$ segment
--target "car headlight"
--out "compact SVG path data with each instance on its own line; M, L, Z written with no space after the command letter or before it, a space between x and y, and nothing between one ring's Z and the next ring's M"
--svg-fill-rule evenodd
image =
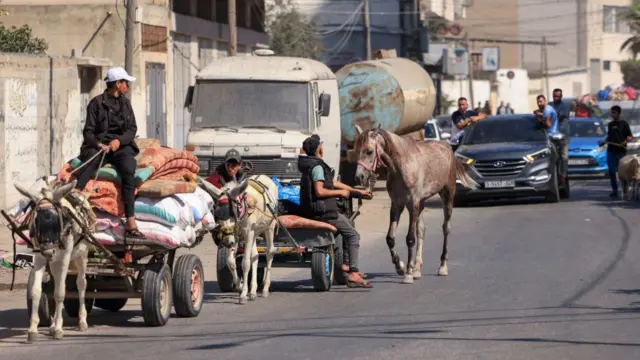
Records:
M592 151L594 152L592 153L600 153L604 151L606 151L606 147L604 146L600 146L598 147Z
M467 165L471 165L474 161L474 160L470 158L458 153L454 153L456 158L458 158L460 161L461 162Z
M551 153L549 149L544 149L525 156L525 159L530 162L531 162L549 157Z

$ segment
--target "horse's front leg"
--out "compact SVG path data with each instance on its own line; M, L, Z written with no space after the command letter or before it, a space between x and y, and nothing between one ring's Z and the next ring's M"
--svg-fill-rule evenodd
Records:
M404 209L404 205L398 203L392 200L390 211L389 221L390 221L388 230L386 240L390 253L392 261L395 266L397 274L400 275L404 275L405 273L404 265L395 249L395 237L398 224L401 215Z
M418 218L420 213L419 208L419 204L413 204L408 206L409 213L410 215L409 230L407 234L406 241L407 246L408 250L408 261L404 278L402 283L410 284L414 282L413 271L415 267L416 259L416 244L417 232Z
M240 279L237 273L237 268L236 257L238 245L236 242L232 247L230 247L228 252L227 259L227 266L231 273L233 284L235 285L236 291L240 291L241 286Z
M79 310L78 317L78 331L83 332L88 329L87 318L87 312L85 302L86 289L87 287L86 273L88 258L88 254L86 250L81 250L78 258L74 262L77 269L77 274L76 283L78 291Z
M242 287L240 293L239 300L239 304L243 305L247 303L248 299L247 295L248 293L248 277L251 265L253 249L256 246L254 237L255 233L250 224L245 226L249 228L243 230L245 245L245 250L243 258L242 266L243 276Z
M258 276L257 277L258 269L259 255L257 245L257 240L252 249L251 254L251 285L249 291L249 301L253 301L257 299Z
M263 297L268 297L270 288L271 278L271 268L275 251L274 246L274 241L276 222L274 221L269 227L269 229L265 232L266 250L266 266L264 276L262 294Z
M40 321L39 314L39 306L42 294L42 281L47 263L46 259L41 254L37 254L34 256L33 279L32 287L28 289L31 299L31 303L30 326L28 332L28 342L33 342L37 341L38 333L38 326Z
M63 324L63 316L62 312L64 307L63 303L66 293L66 279L70 261L70 253L72 249L67 249L64 254L60 254L59 258L53 260L50 264L50 266L55 285L54 298L56 307L53 321L54 325L52 329L52 334L53 338L59 340L64 337Z

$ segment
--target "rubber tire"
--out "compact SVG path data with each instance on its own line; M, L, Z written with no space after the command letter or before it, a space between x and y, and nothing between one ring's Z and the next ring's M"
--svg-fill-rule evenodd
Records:
M38 315L40 320L38 326L49 327L51 324L52 317L55 312L55 301L52 296L50 299L45 293L45 290L49 285L53 290L54 286L54 281L52 276L46 270L43 275L42 292L38 309ZM32 287L34 279L35 270L32 268L29 274L26 295L28 318L31 319L32 305L31 297L29 291Z
M560 200L560 194L559 189L557 172L557 168L554 168L552 179L552 186L551 191L545 198L546 202L551 203L558 203Z
M218 286L222 292L226 293L235 292L236 289L231 271L228 266L227 260L229 249L222 247L218 247L217 254L217 264L216 268L217 282Z
M117 312L123 308L127 304L128 298L119 298L117 299L95 299L94 306L110 312Z
M258 284L257 291L262 291L264 283L264 277L266 263L261 255L258 262L258 275L257 273ZM236 262L237 266L236 267L237 275L240 279L244 281L243 276L242 263L242 257L237 257ZM248 275L249 279L248 288L251 289L252 270L250 270Z
M316 291L329 291L331 288L334 276L335 260L333 246L328 246L328 254L326 250L314 250L312 254L311 267L311 273L313 286ZM328 277L326 275L327 268L326 261L327 254L330 259L329 268L330 273Z
M342 239L341 235L336 235L336 242L334 248L334 282L338 285L347 285L347 279L348 275L342 270L341 266L343 262L344 254L344 243Z
M78 299L65 299L63 302L65 311L69 317L74 318L78 318L79 314L79 303ZM77 288L76 281L77 275L68 275L66 279L66 287L67 291L77 292ZM91 313L94 305L94 299L85 298L85 305L87 314Z
M202 263L198 256L191 254L187 254L179 257L174 265L173 280L173 303L175 311L178 317L197 317L202 309L204 294L204 272ZM192 275L194 268L199 272L200 280L200 295L196 304L193 303L191 291L192 281Z
M164 263L153 263L145 267L142 279L142 295L141 304L144 322L149 327L164 326L168 321L171 314L171 303L173 298L172 289L172 280L171 271L168 265ZM166 301L169 303L163 311L160 301L160 293L163 280L166 283L167 291Z
M570 182L568 178L567 180L566 185L559 189L560 198L563 199L570 199Z

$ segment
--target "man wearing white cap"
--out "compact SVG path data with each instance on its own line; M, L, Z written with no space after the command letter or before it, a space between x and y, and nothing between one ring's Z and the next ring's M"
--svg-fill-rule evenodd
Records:
M140 152L134 140L137 132L136 120L130 102L126 97L129 87L129 83L137 79L131 76L121 67L115 67L108 70L105 80L107 88L105 92L93 98L88 105L86 121L83 132L84 141L81 147L80 159L83 163L87 161L100 151L105 152L104 164L112 164L120 176L126 221L125 228L127 237L144 238L145 236L138 230L134 215L135 191L135 172L137 164L135 156ZM100 163L101 155L96 157L81 169L77 179L76 189L83 190L90 179L95 174Z

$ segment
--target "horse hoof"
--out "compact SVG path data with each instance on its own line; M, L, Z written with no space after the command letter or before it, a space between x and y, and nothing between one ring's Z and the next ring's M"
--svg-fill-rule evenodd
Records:
M414 282L414 277L411 275L405 275L403 279L403 283L406 284L413 284Z
M78 326L77 331L82 332L84 332L88 330L88 325L85 323L80 323Z
M29 343L33 343L37 341L38 339L38 333L36 332L30 332L28 333L27 342Z
M441 266L438 272L439 277L440 276L447 276L448 274L448 268L445 266Z
M240 297L239 300L239 302L237 302L241 305L246 305L248 301L246 295L245 297Z
M397 274L401 276L405 275L405 266L403 262L401 260L397 265L396 263L396 268Z
M249 296L249 300L251 301L255 301L257 298L257 294L250 294Z
M420 270L414 270L413 274L413 278L416 280L422 279L421 278L422 275Z
M53 334L53 338L56 340L60 340L63 339L64 335L64 334L63 330L55 330Z
M270 293L267 291L263 291L261 294L262 297L265 298L269 297Z

